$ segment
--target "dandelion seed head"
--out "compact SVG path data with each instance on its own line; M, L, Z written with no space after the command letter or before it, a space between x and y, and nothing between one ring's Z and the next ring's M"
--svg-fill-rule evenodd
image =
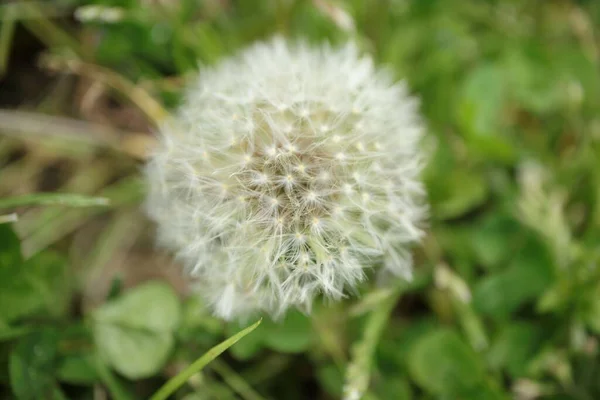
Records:
M375 69L370 57L362 56L354 45L336 48L330 46L312 47L303 43L291 44L280 37L253 46L211 68L206 68L195 84L190 87L176 116L161 128L162 140L145 169L149 184L148 213L157 223L159 242L173 251L196 278L200 292L220 317L227 319L239 318L255 312L265 312L277 317L293 306L308 311L317 294L336 300L364 279L366 269L379 265L399 276L410 276L411 264L408 246L419 239L426 209L420 177L421 167L419 145L421 129L416 100L409 96L404 84L394 83L386 71Z

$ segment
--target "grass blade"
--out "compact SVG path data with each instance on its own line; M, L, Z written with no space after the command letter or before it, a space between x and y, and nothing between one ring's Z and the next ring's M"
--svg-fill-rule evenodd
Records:
M28 18L21 18L21 21L29 31L50 48L57 47L64 47L80 56L84 54L84 49L77 40L48 18L50 15L45 14L45 10L37 3L26 1L21 1L18 6L21 12L25 14Z
M123 98L127 99L136 106L157 126L161 126L162 123L169 115L168 111L153 97L140 86L114 71L104 67L80 61L76 59L64 59L50 56L41 59L41 64L46 68L59 72L67 71L107 85L117 91Z
M260 320L212 348L202 356L177 375L165 383L149 400L165 400L188 380L192 376L202 370L205 366L230 347L259 326L263 319Z
M50 193L34 193L36 194L31 194L7 198L5 199L0 199L0 209L5 208L10 208L23 206L52 205L57 205L75 207L83 207L106 206L110 204L109 199L101 197L92 197L76 194Z
M238 374L224 362L223 362L216 358L211 366L235 392L239 394L242 399L247 400L266 400L258 393Z
M358 400L363 398L368 387L371 373L371 368L375 350L380 337L393 309L406 286L400 285L384 300L371 312L366 323L363 338L354 345L352 349L352 359L347 369L344 388L344 400Z
M35 229L27 237L23 236L21 241L23 255L28 258L74 231L90 219L97 215L106 212L107 208L93 207L95 208L82 208L68 209L63 214L52 215L42 223L37 225ZM110 185L102 189L99 193L100 196L109 199L112 206L116 208L139 202L143 195L142 183L137 176L130 176L121 179L117 182ZM17 222L17 231L21 232Z
M15 222L18 220L18 217L16 213L10 213L12 214L4 215L0 215L0 224L6 223L10 223Z
M108 390L114 400L133 400L132 396L113 373L106 365L99 361L96 364L96 370L101 380Z

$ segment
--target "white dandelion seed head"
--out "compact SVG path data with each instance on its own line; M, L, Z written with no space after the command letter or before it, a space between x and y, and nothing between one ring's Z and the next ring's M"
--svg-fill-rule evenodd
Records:
M210 303L215 313L226 319L242 317L254 312L266 312L277 317L293 306L309 312L314 297L322 293L326 298L339 299L364 279L366 269L380 265L397 275L409 278L411 274L410 244L418 240L422 233L419 227L425 216L424 190L419 178L422 165L419 143L422 134L417 101L408 95L406 85L394 82L386 71L376 69L370 57L361 55L354 45L336 48L327 45L315 47L302 43L291 44L281 37L257 44L212 68L204 69L174 118L162 127L162 142L149 161L146 172L149 184L148 213L157 223L160 243L173 250L198 280L199 291Z

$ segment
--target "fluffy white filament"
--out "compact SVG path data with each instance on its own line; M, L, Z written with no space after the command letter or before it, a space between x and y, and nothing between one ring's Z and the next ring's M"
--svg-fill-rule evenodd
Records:
M229 319L263 311L279 317L290 305L309 311L314 297L319 294L337 300L364 278L366 268L381 265L395 274L411 278L411 261L408 245L421 237L419 226L425 215L424 192L419 176L422 164L418 147L421 133L416 101L408 95L404 84L395 84L385 71L376 70L371 59L361 55L353 45L337 48L291 44L280 37L268 42L257 44L212 68L203 69L197 82L189 89L176 117L163 127L161 144L152 157L146 169L150 190L147 206L149 214L158 224L159 241L174 251L198 280L199 291L208 301L217 315Z

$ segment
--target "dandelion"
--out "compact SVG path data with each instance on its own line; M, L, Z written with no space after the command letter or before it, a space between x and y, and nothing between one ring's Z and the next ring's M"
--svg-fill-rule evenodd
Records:
M196 83L190 88L176 116L162 128L161 142L145 169L149 184L148 213L157 222L159 242L173 251L197 280L198 289L218 316L227 319L244 317L256 312L266 312L277 318L292 306L308 312L316 295L335 300L342 298L363 280L368 269L378 267L409 279L412 267L409 246L421 237L419 227L426 213L423 188L419 178L422 165L418 147L422 131L417 111L417 101L409 96L405 84L395 84L387 72L375 68L371 59L361 55L353 44L336 49L329 46L313 47L303 43L291 44L280 37L267 42L257 44L212 68L204 69Z

